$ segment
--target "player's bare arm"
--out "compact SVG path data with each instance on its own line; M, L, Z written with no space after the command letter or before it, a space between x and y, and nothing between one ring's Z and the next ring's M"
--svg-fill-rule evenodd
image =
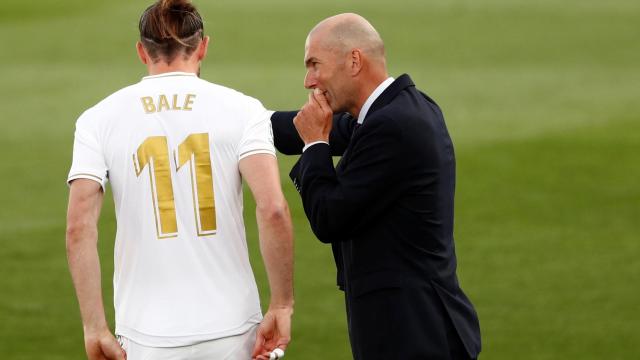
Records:
M256 204L256 216L258 225L260 246L268 277L271 293L269 308L258 330L253 356L258 359L269 358L269 353L276 348L285 350L290 340L291 317L293 313L294 298L293 293L293 236L291 219L287 203L282 193L276 159L273 155L265 154L255 154L242 159L239 164L241 173L252 191Z
M97 225L103 200L103 192L100 184L92 180L84 179L78 179L71 182L67 219L66 244L68 262L80 308L83 325L86 350L89 360L101 360L106 359L125 360L125 354L112 334L108 327L105 316L102 298L100 266L97 248L98 233Z

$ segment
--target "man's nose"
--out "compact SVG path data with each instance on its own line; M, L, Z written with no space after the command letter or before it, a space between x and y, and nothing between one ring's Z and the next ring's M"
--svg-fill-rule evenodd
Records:
M313 75L312 76L308 70L305 75L304 82L304 87L307 89L313 89L317 86L315 77Z

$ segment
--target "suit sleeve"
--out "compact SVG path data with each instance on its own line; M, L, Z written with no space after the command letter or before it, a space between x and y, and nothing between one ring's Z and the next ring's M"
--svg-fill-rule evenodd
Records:
M390 119L379 119L374 120L357 131L363 131L351 147L348 162L343 171L338 175L333 165L329 147L318 145L311 147L302 155L294 175L297 179L304 208L312 229L321 241L327 243L345 240L381 215L388 206L403 190L402 159L409 155L403 151L400 129Z
M300 154L304 145L303 141L299 136L293 123L293 120L297 113L297 111L277 111L272 114L271 119L274 140L274 144L277 150L286 155L291 155Z
M292 155L301 154L304 143L300 137L293 123L293 119L297 115L298 111L277 111L272 114L271 119L274 136L274 143L276 148L282 153L286 155ZM331 152L333 156L341 156L344 152L349 142L355 121L347 112L333 115L333 125L329 140Z

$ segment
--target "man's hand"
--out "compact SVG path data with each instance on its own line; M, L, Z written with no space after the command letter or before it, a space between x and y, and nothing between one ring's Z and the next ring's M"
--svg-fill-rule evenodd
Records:
M93 332L89 331L85 332L85 347L89 360L126 360L126 353L121 347L118 342L108 329L105 329L97 332Z
M332 119L333 113L323 93L318 89L314 89L313 93L309 95L309 99L296 116L293 121L298 133L305 144L318 141L323 141L328 142L330 133L332 126Z
M269 360L269 355L275 348L286 349L290 341L291 319L293 312L293 307L281 307L283 308L269 309L266 313L262 322L259 326L257 332L256 341L252 355L254 360Z

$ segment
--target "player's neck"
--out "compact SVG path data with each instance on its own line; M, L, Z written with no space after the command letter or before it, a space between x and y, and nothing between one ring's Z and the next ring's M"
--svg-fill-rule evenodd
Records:
M147 67L149 75L157 75L165 73L174 72L182 72L198 74L199 72L199 62L187 61L180 59L176 59L169 64L163 61L158 61L157 63L153 63L147 64Z

